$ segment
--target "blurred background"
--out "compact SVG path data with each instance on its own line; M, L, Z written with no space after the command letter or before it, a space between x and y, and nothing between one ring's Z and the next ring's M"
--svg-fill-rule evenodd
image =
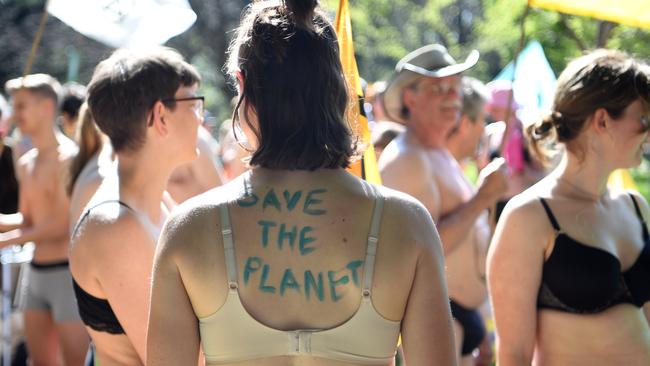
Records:
M513 58L519 44L521 19L526 7L526 0L349 0L357 61L361 77L370 82L389 79L397 61L410 51L429 43L443 43L457 59L464 58L473 48L481 51L481 62L467 74L486 82L494 79ZM189 0L190 5L197 15L196 22L185 32L169 40L166 45L177 49L201 72L203 79L202 92L206 97L206 108L209 113L208 124L215 135L221 122L231 115L230 99L235 95L223 74L225 53L242 10L251 1L239 0ZM646 60L650 55L650 31L590 18L563 14L552 11L531 8L526 21L526 44L534 40L539 42L555 75L564 68L568 60L579 55L585 50L603 47L624 50ZM82 84L87 84L96 64L112 52L112 48L82 35L55 17L48 16L44 33L31 72L50 73L62 82L77 81ZM22 75L45 5L44 0L0 0L0 82ZM643 165L632 172L639 189L650 199L650 169L647 159ZM322 7L334 18L338 0L321 0Z

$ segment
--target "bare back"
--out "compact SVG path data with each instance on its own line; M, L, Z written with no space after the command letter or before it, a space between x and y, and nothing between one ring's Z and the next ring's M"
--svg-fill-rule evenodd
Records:
M188 202L190 216L182 220L184 228L173 241L183 242L183 252L175 257L194 315L199 318L210 316L221 308L228 294L224 250L220 235L218 204L227 197L231 200L228 204L232 223L236 263L239 279L239 295L248 315L264 325L279 330L314 329L329 329L344 323L354 315L361 303L361 279L374 201L372 188L345 172L323 169L316 172L275 172L256 168L250 179L247 174L228 184ZM415 304L428 296L420 293L412 295L421 247L434 238L422 231L421 226L427 217L414 217L415 209L404 210L404 196L382 188L381 192L387 199L382 218L373 281L372 302L377 312L387 320L402 321L402 337L411 347L417 331L410 321L419 321L434 335L446 334L430 344L442 360L453 352L448 310L441 286L442 272L426 279L430 290L438 295L428 305L429 316L422 315L416 320L407 315L410 300ZM306 356L254 360L236 364L251 365L291 364L296 365L348 365L353 364ZM448 312L443 313L431 314L437 305ZM155 276L153 304L157 301Z

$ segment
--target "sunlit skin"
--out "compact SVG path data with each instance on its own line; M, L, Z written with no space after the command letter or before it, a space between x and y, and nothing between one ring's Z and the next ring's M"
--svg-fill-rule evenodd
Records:
M196 158L197 131L202 119L197 101L177 101L174 109L158 101L147 114L146 124L149 120L144 144L136 151L116 151L115 172L106 177L89 203L89 207L106 201L119 200L127 204L133 211L110 204L105 204L92 211L78 227L79 235L73 236L70 254L71 271L75 280L81 288L93 296L108 300L126 334L114 335L104 332L99 332L87 327L95 345L97 358L102 365L145 365L145 344L149 304L151 267L157 239L163 223L172 208L163 198L168 179L175 168ZM196 95L197 85L178 88L174 98L188 98Z
M33 262L46 263L66 261L68 246L68 216L62 213L69 209L69 202L65 189L68 167L77 150L73 142L53 130L57 107L53 100L26 89L20 89L13 93L12 98L14 110L13 119L23 134L29 136L34 147L18 160L16 171L19 182L19 213L12 215L0 215L0 246L23 244L31 241L36 245L33 258ZM61 352L67 365L82 365L84 360L89 340L80 320L75 321L55 322L51 312L38 309L26 309L25 313L25 333L30 357L36 365L53 365Z
M358 224L369 221L373 198L369 187L343 169L291 170L275 170L256 167L223 186L189 200L171 219L162 235L155 262L147 352L151 365L195 364L200 343L198 318L204 318L218 311L228 296L228 282L225 274L223 241L213 224L220 221L218 204L228 204L232 225L239 285L238 293L249 316L265 326L281 330L334 328L353 316L361 303L359 282L354 276L365 253L369 224ZM419 203L395 191L379 188L388 200L384 210L373 283L372 302L377 312L386 319L395 320L402 319L401 332L407 363L454 365L452 330L443 278L441 250L433 224ZM289 364L311 366L351 366L356 364L308 355L267 357L237 362L241 366ZM239 117L249 147L255 148L259 143L248 124L258 125L253 108L247 116L242 106ZM327 289L307 285L308 274L323 274ZM432 339L432 345L421 345L422 339ZM403 269L415 266L406 276ZM296 227L295 238L290 232Z
M542 264L553 252L556 235L538 198L545 198L552 210L562 231L579 242L608 252L618 259L623 271L632 266L644 245L640 223L627 191L608 189L607 182L610 173L616 169L633 167L640 163L642 146L648 142L648 133L643 131L641 118L648 114L640 100L636 100L627 107L621 117L615 119L602 108L597 109L589 118L579 136L568 144L560 164L549 176L514 198L504 211L491 245L488 261L488 275L491 297L495 315L498 344L497 362L503 366L531 364L542 366L551 365L650 365L650 302L640 308L628 303L615 305L599 313L586 315L550 310L538 310L536 304L542 273ZM650 217L650 209L643 196L633 193L647 225Z
M446 148L449 131L456 126L460 117L461 106L460 75L436 79L423 77L402 91L403 102L410 112L406 122L407 132L399 136L384 149L379 162L383 184L411 195L423 203L435 221L441 237L444 249L450 298L468 309L475 309L485 302L488 294L482 277L485 272L484 260L490 236L490 229L487 219L486 211L506 189L503 160L499 159L487 166L482 172L478 190L466 179L456 159ZM456 338L455 342L459 358L463 338L462 327L455 320L454 325ZM474 361L470 355L461 359L462 364L472 365Z

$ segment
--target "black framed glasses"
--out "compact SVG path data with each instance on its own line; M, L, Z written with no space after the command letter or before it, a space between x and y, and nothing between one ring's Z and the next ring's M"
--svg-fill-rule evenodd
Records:
M205 96L194 96L192 97L174 98L170 98L162 99L161 102L166 103L178 102L191 101L196 101L192 107L193 111L195 112L198 117L202 118L204 117L205 109L204 110Z

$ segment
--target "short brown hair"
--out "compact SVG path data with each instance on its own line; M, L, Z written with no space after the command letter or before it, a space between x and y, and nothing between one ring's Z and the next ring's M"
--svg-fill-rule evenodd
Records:
M10 80L6 82L5 87L6 92L10 95L12 95L19 90L23 89L43 97L53 100L57 109L60 101L61 87L60 83L53 77L51 75L39 73L40 74L32 74Z
M114 151L137 151L144 142L147 125L146 118L153 105L159 100L172 99L179 87L193 85L200 82L200 76L193 66L184 61L181 55L171 48L159 47L142 53L134 53L124 50L118 50L97 66L88 88L88 104L97 125L110 139ZM168 101L163 103L172 109L176 104Z
M535 124L528 127L526 131L533 151L542 162L549 162L551 150L547 146L558 142L567 144L567 148L576 152L577 147L570 144L583 130L586 122L598 108L604 108L613 119L620 118L627 107L637 99L641 99L647 109L650 104L650 71L647 65L620 51L599 49L576 59L570 62L558 79L558 83L551 113Z

